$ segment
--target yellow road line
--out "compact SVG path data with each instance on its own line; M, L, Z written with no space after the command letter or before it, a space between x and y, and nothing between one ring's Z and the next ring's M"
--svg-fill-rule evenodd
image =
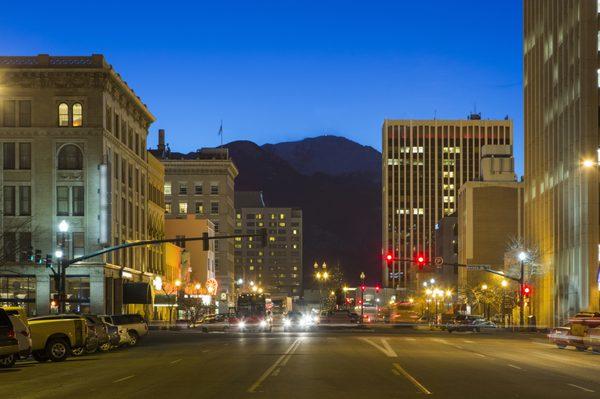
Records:
M426 388L417 380L405 370L397 363L393 363L394 367L406 378L411 382L420 390L424 393L428 395L429 395L433 394Z
M283 361L287 358L292 355L295 350L296 350L300 343L300 338L297 338L288 348L284 354L279 357L275 363L264 372L261 376L246 392L252 393L256 392L256 390L274 371Z

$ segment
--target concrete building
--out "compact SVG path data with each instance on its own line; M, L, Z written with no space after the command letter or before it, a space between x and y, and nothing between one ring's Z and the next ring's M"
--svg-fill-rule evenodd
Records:
M296 208L266 207L260 192L236 192L236 217L235 234L257 234L261 228L267 228L269 246L263 248L253 239L236 239L235 245L236 279L241 279L243 283L240 288L242 291L251 289L251 283L262 288L274 298L289 296L298 299L302 294L302 211Z
M150 151L165 165L165 182L164 187L166 216L167 220L180 218L187 219L189 214L199 219L208 219L213 223L215 235L233 235L235 214L234 203L234 180L238 173L237 169L225 148L203 148L197 151L186 154L171 152L165 142L165 132L160 129L158 148ZM214 270L219 286L218 296L225 311L228 306L234 306L234 258L233 239L215 241L214 251L215 255Z
M382 195L382 229L383 243L382 254L393 253L398 259L411 259L416 252L422 252L431 260L434 255L433 241L435 225L442 217L453 214L456 210L456 200L459 187L467 181L479 179L480 155L482 146L488 144L512 145L513 135L512 120L481 120L480 115L472 115L468 120L385 120L382 129L383 154L382 159L383 190ZM383 280L384 285L407 290L406 295L420 287L420 279L428 277L425 273L417 273L408 261L398 261L388 267L382 255Z
M599 105L598 96L599 42L598 2L590 0L572 0L524 1L524 72L525 128L525 235L527 243L538 247L545 272L534 280L534 307L538 323L545 325L561 325L577 311L586 309L599 310L599 292L598 288L599 202L598 149L600 145L598 121Z
M481 174L483 180L466 182L459 190L458 201L458 260L459 264L475 266L490 266L493 270L504 270L505 256L512 248L515 243L520 243L523 236L523 210L524 184L516 180L511 147L491 145L482 147ZM498 277L487 272L471 270L460 267L458 271L458 297L464 299L468 289L484 283L490 286L499 284Z
M434 237L435 257L441 257L445 264L454 264L458 263L458 222L456 213L444 217L436 223L435 228ZM438 270L439 277L437 279L442 287L456 289L458 286L458 268L447 265Z
M1 179L3 197L0 224L3 257L0 268L0 302L20 305L26 308L29 314L47 314L51 309L50 297L58 292L50 269L32 264L22 252L31 246L43 255L54 254L64 240L63 253L70 258L90 253L103 247L131 240L141 240L160 235L160 217L152 222L157 230L149 230L149 215L161 205L162 199L156 183L161 177L162 170L149 159L145 148L148 129L154 118L145 105L102 55L63 57L40 55L0 57L0 140L3 145ZM135 248L104 255L69 267L67 275L67 312L118 313L125 311L138 311L150 316L151 306L150 281L162 272L162 264L154 249ZM58 232L58 224L64 220L70 228L64 236Z
M190 283L199 283L203 286L206 284L207 280L215 278L215 260L214 247L216 242L210 239L208 252L203 250L203 244L201 241L185 243L183 248L190 253L190 262L184 272ZM170 218L166 220L165 227L165 232L167 237L182 238L200 236L204 233L208 233L209 236L214 236L214 224L209 219L199 218L192 214L188 214L180 218Z

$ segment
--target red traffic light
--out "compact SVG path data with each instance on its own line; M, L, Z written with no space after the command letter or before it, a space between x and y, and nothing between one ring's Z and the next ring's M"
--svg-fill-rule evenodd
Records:
M361 291L363 291L363 293L366 289L366 287L364 284L360 286Z
M420 270L423 269L423 268L428 262L427 256L423 253L417 253L414 257L414 262L416 263Z
M390 252L389 251L385 257L387 263L390 264L392 263L394 259L394 255Z
M531 295L532 291L532 289L530 285L526 284L524 284L522 288L522 293L524 297L528 297Z
M378 292L379 294L380 288L380 286L378 285L376 285L375 289L377 294Z

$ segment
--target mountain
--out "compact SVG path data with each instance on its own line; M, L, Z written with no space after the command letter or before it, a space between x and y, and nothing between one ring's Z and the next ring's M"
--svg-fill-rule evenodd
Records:
M379 181L381 177L381 153L373 148L359 144L343 137L324 135L299 141L274 144L266 144L261 147L285 160L298 172L305 175L312 175L316 173L321 173L333 176L338 176L348 174L363 174L374 181Z
M367 154L355 155L360 159L369 159L372 155L373 148L361 146L346 139L326 136L292 143L284 143L260 146L248 141L236 141L225 145L240 173L235 182L236 190L262 190L267 206L280 207L300 207L303 211L304 236L303 265L305 288L312 285L312 266L315 261L326 262L331 265L339 264L344 271L346 281L357 284L361 270L367 274L367 283L380 282L381 224L381 191L380 178L374 178L380 170L380 160L376 165L370 161L364 163L365 169L354 167L334 167L329 163L320 163L315 161L324 150L318 147L319 140L324 140L328 149L327 155L333 159L344 159L350 157L344 151L350 142L354 148L363 148ZM295 154L304 153L307 161L302 162L294 155L291 161L279 155L276 147L285 148L284 154ZM310 165L314 161L317 165Z

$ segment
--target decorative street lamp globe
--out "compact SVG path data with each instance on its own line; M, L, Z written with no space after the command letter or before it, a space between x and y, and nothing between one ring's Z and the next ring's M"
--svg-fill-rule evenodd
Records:
M522 261L522 262L527 260L527 254L524 252L520 252L518 256L519 260Z
M62 220L59 224L58 226L59 232L64 233L68 232L69 228L69 224L66 220Z
M59 259L63 257L63 251L59 249L55 251L55 257Z

